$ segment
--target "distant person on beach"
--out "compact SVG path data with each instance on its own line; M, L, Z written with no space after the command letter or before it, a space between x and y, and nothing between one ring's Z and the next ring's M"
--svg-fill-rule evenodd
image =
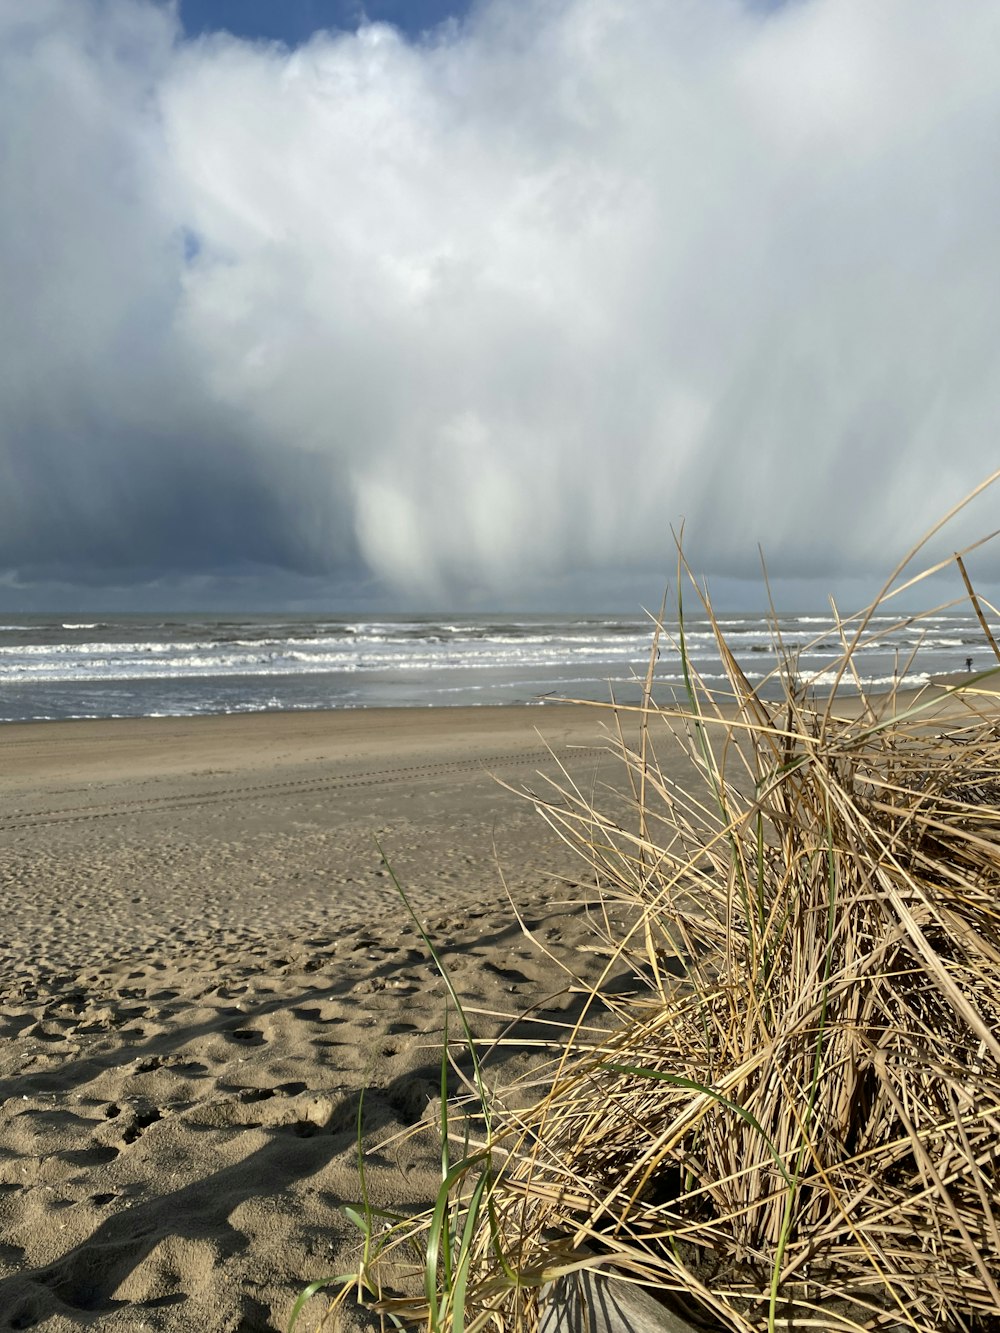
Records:
M966 666L967 672L971 673L973 666L973 659L971 656L966 658Z

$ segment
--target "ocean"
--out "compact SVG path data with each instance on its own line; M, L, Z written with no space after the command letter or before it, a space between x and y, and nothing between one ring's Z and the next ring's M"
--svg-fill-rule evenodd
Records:
M552 697L636 701L647 669L653 637L653 624L645 617L542 615L361 618L302 615L0 615L0 721L212 714L278 710L536 703ZM884 614L868 630L875 641L858 653L855 664L865 687L887 688L896 677L902 685L919 685L935 674L965 670L967 656L982 670L993 662L974 617L944 613L908 622ZM771 623L762 614L719 617L729 645L751 681L758 683L774 668L776 634L801 679L822 692L842 651L839 639L823 616L788 614ZM685 621L686 647L691 663L709 687L723 687L725 679L711 626L704 619ZM684 684L676 627L669 625L660 642L655 674L657 694L667 702Z

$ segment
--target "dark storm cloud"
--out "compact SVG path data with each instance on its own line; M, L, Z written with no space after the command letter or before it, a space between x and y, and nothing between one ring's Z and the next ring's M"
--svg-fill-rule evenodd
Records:
M298 452L274 461L237 410L216 400L175 326L188 238L171 196L176 189L160 116L159 91L176 57L174 25L168 13L140 4L64 5L41 1L27 10L0 15L0 86L6 99L3 174L4 219L0 227L4 346L0 371L0 564L28 578L139 581L167 572L223 571L248 564L314 572L350 559L354 548L349 511L326 467L313 455Z
M725 578L754 571L759 540L775 577L862 578L881 571L928 522L994 465L999 382L1000 179L993 167L1000 116L1000 16L991 1L973 0L958 18L931 0L809 0L776 8L727 0L622 7L607 0L493 0L415 44L383 24L285 49L220 36L186 41L170 9L145 0L40 0L0 10L1 191L0 566L12 578L136 581L261 569L310 577L372 578L410 599L529 600L618 588L673 563L669 528L683 516L697 567ZM968 530L992 526L981 505Z
M0 568L16 566L31 578L55 578L69 571L91 582L152 579L164 572L195 574L253 565L310 574L333 570L350 558L350 548L330 532L324 562L319 545L303 540L299 533L329 483L326 469L317 458L291 456L278 487L268 460L251 455L243 444L213 440L206 446L194 437L159 436L152 427L144 436L141 459L131 437L114 437L104 428L99 438L82 427L57 439L34 432L11 440L8 455L8 496L17 498L7 509L0 537ZM349 531L349 516L332 496L324 498L322 522L339 512L340 529Z

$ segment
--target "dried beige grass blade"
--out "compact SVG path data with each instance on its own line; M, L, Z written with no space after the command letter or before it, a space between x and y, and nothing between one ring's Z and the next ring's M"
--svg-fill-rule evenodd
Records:
M970 580L961 554L956 553L954 558L964 583L974 610L985 638L1000 663L1000 650L983 613L979 599Z

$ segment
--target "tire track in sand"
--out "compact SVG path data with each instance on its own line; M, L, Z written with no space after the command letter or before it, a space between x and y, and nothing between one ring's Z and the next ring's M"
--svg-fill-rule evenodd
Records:
M371 770L337 776L234 786L168 796L125 799L110 803L70 807L9 816L0 821L0 833L20 831L47 825L108 819L149 810L166 810L220 803L237 799L263 799L295 793L302 794L368 787L479 771L488 776L492 767L537 766L545 757L541 755L514 752L482 756L474 759L436 762ZM587 750L596 754L606 752L599 746L573 746L574 754Z

